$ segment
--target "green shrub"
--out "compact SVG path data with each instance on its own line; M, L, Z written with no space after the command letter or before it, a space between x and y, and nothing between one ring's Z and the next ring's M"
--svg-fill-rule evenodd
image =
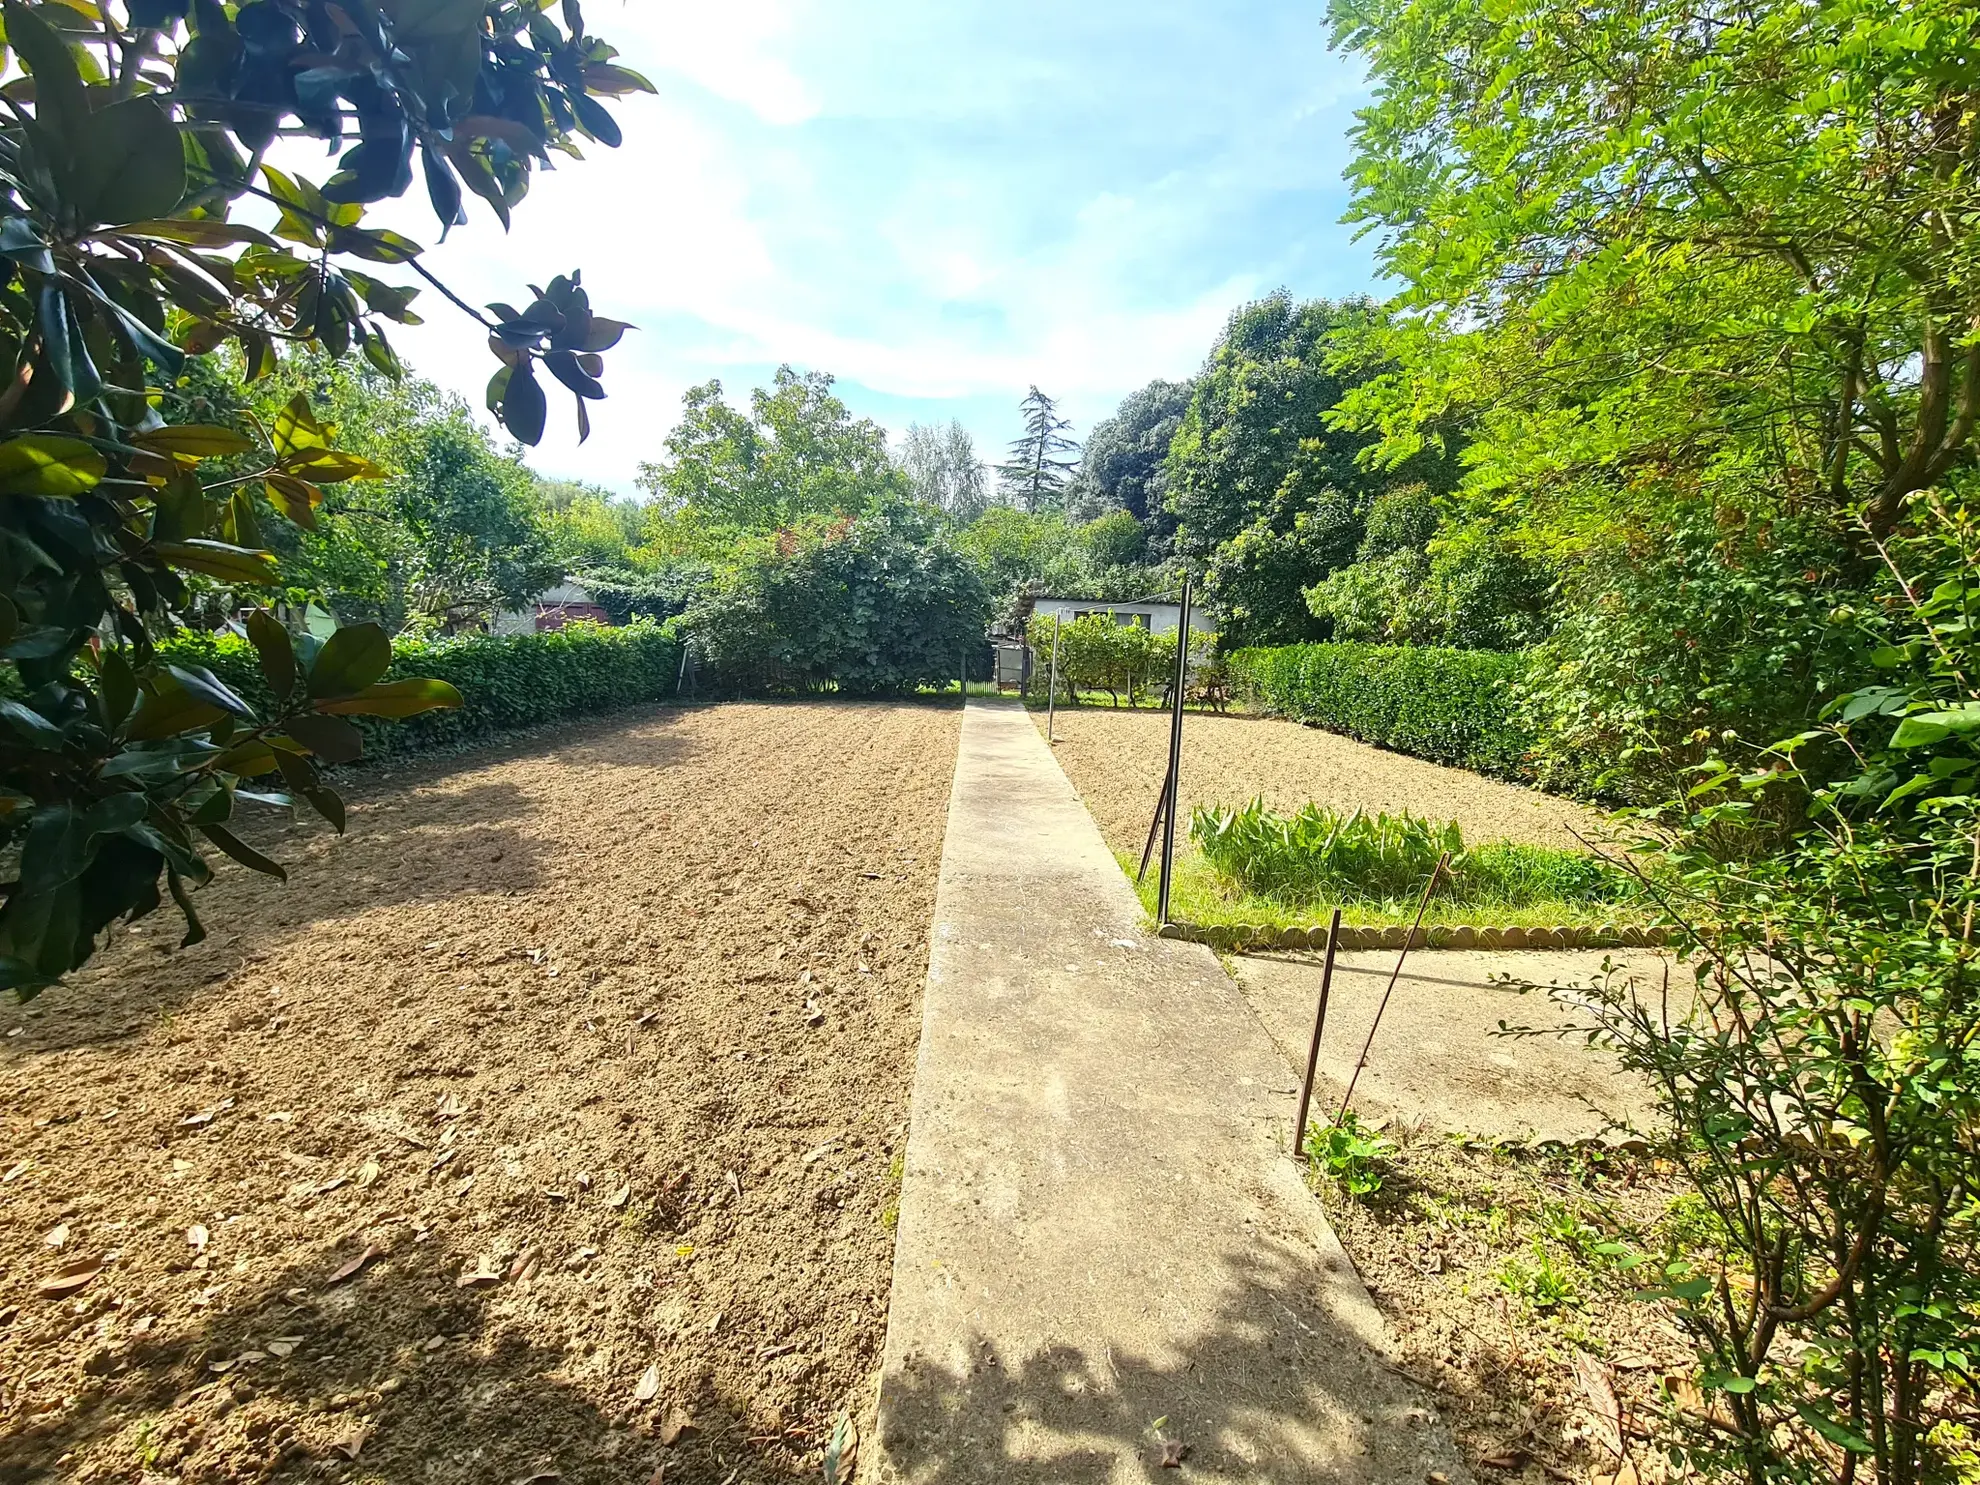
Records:
M464 698L461 708L386 724L358 718L367 758L388 758L485 741L509 730L656 700L672 695L680 667L680 647L650 623L639 623L620 628L575 623L560 630L513 636L469 636L429 642L400 640L385 679L428 676L454 685ZM259 708L272 702L249 642L232 636L181 634L158 645L164 661L205 666Z
M1530 777L1529 756L1535 741L1531 728L1515 708L1514 690L1528 669L1524 655L1415 646L1312 644L1238 650L1228 661L1236 695L1255 707L1429 760L1506 778Z
M1450 871L1434 895L1439 902L1519 908L1543 902L1596 903L1617 901L1629 895L1634 883L1628 875L1592 856L1556 848L1502 841L1467 850L1456 822L1437 824L1409 813L1341 813L1311 803L1284 815L1255 799L1241 809L1197 808L1192 817L1191 836L1211 868L1249 893L1286 902L1411 900L1422 892L1442 855L1450 855Z

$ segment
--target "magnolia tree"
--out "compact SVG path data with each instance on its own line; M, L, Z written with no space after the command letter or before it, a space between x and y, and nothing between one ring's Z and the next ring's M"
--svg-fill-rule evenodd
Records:
M465 222L465 196L479 196L505 224L552 149L577 158L583 139L616 146L620 131L599 98L649 87L585 29L577 4L470 0L106 0L96 5L3 6L11 79L0 87L0 721L1 983L29 996L84 961L109 923L150 913L168 892L186 918L185 944L204 936L188 894L209 876L208 846L262 872L283 873L229 828L240 800L285 806L300 797L340 831L345 810L320 771L360 752L351 716L402 717L460 701L450 686L423 679L381 682L392 650L376 625L346 627L324 641L292 634L261 605L280 574L259 533L269 520L312 527L331 487L382 472L344 450L300 395L277 416L222 427L184 417L188 361L232 343L249 380L269 374L286 347L319 347L399 371L384 326L415 323L413 275L485 325L496 360L488 404L515 437L534 444L544 431L546 375L575 395L582 434L586 402L602 397L600 354L628 327L592 313L576 273L531 292L523 307L472 308L432 276L416 241L364 223L367 205L422 184L444 231ZM275 703L258 711L204 669L161 660L156 647L193 604L241 610ZM315 183L266 162L275 140L296 135L345 145L330 178ZM244 203L275 225L265 231L236 217Z

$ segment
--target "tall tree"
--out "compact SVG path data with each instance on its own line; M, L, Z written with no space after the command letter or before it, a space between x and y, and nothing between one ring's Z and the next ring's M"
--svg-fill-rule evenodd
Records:
M1370 471L1360 456L1376 442L1374 434L1332 427L1327 416L1356 384L1374 371L1350 357L1360 338L1382 320L1368 300L1295 302L1283 291L1236 310L1196 382L1188 409L1171 440L1164 470L1178 554L1204 574L1207 598L1216 606L1226 636L1248 643L1283 643L1325 637L1327 627L1308 607L1302 592L1354 558L1362 536L1363 514L1379 490L1411 478L1449 484L1436 451L1420 451L1398 472Z
M685 393L683 418L666 439L667 458L642 464L638 483L657 497L662 517L686 514L694 524L746 531L774 530L808 515L856 515L885 495L902 492L905 482L889 457L885 431L869 419L856 419L831 390L835 378L822 372L800 374L787 365L778 368L771 387L754 389L747 416L724 403L722 384L714 379Z
M979 517L987 504L985 465L978 456L971 435L958 419L942 427L911 423L904 436L900 462L914 497L945 512L958 522L966 525Z
M1092 520L1113 509L1124 509L1146 525L1174 524L1165 511L1166 491L1164 468L1169 446L1189 406L1194 383L1157 380L1130 394L1111 417L1096 424L1085 443L1081 465L1068 499L1074 515Z
M1055 401L1033 384L1020 404L1026 432L1011 443L1009 460L997 467L1001 492L1009 501L1030 515L1060 506L1077 464L1078 443L1066 435L1073 424L1058 413Z

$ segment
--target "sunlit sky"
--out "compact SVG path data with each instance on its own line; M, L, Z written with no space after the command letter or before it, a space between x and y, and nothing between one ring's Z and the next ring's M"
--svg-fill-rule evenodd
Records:
M1373 288L1371 251L1340 224L1347 129L1364 89L1354 64L1327 51L1321 3L980 0L722 0L589 0L585 18L659 89L615 104L626 143L540 177L506 238L483 204L470 198L471 224L431 251L427 264L472 302L527 299L523 284L580 266L596 309L639 325L611 356L590 442L578 446L567 397L553 391L552 428L530 462L547 475L583 478L629 494L640 459L656 457L687 385L717 376L737 404L781 362L834 373L845 401L898 434L911 422L961 418L992 461L1017 431L1016 402L1032 382L1059 398L1082 434L1137 385L1194 371L1233 306L1282 285L1305 297ZM429 323L394 338L415 369L479 403L493 362L475 325L427 292L418 303ZM432 247L438 235L430 210L412 196L373 215ZM320 181L329 162L289 156Z

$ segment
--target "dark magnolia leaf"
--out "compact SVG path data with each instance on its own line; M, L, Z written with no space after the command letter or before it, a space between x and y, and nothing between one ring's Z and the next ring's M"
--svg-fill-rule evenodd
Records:
M227 502L223 515L219 535L222 540L232 545L248 549L260 549L263 545L253 501L246 488L237 488Z
M541 151L543 143L541 135L524 124L511 119L489 114L471 114L462 118L455 126L456 140L498 139L518 155L534 155Z
M98 668L101 702L107 725L113 729L122 724L136 702L139 691L135 675L121 650L105 647L98 658Z
M75 163L68 182L69 206L87 223L121 223L167 217L178 205L185 192L184 154L176 127L167 111L152 97L138 97L119 100L90 114L87 128L73 140Z
M210 727L228 714L224 709L193 694L173 677L169 675L158 679L143 695L124 735L131 741L156 740Z
M622 132L608 110L594 98L579 89L571 89L565 94L585 132L606 146L616 148L622 143Z
M619 96L633 92L655 93L654 85L636 70L608 63L593 63L585 66L583 74L584 83L589 92L609 96Z
M176 377L183 369L186 353L116 301L106 296L100 296L111 313L118 330L134 351L171 377Z
M27 217L10 217L0 224L0 256L41 273L51 276L56 271L48 243L38 227Z
M325 786L303 791L303 796L326 822L340 835L346 832L346 815L344 803L335 792Z
M460 707L463 700L459 691L450 684L440 680L419 678L375 684L349 697L319 703L314 709L321 713L343 715L367 715L388 718L410 717L430 710Z
M377 681L391 662L391 641L383 628L374 622L340 627L324 643L309 671L308 694L313 698L340 698L354 695Z
M277 575L273 553L246 549L219 542L195 539L181 542L154 543L153 550L169 565L186 568L237 585L266 585L272 583Z
M168 868L167 875L168 886L175 903L179 908L187 926L187 930L178 947L185 948L191 947L205 940L206 933L193 907L182 875L179 871Z
M270 691L279 704L294 691L297 675L294 650L288 631L267 609L257 609L249 615L246 625L248 637L256 650L261 671Z
M354 725L340 717L329 717L305 713L295 717L286 724L288 737L327 763L336 764L353 762L362 756L362 736Z
M629 323L601 316L593 316L590 321L589 332L581 349L587 352L602 352L615 346L626 331L635 327Z
M533 446L540 442L544 431L547 414L547 402L540 384L536 381L531 361L526 359L510 370L501 405L501 417L509 432L524 444Z
M300 449L320 449L329 447L328 431L315 418L307 394L299 391L277 416L273 427L273 442L278 456L285 457Z
M44 660L76 649L76 632L46 625L31 625L16 632L4 645L0 645L0 659L19 660Z
M287 873L281 865L249 846L222 825L201 823L198 828L203 835L234 860L254 871L286 881Z
M0 444L0 495L33 496L47 498L72 498L97 486L107 470L106 458L89 444L77 439L52 434L28 433Z
M81 74L67 43L46 21L25 6L10 0L3 6L7 41L34 82L37 123L66 144L84 138L88 125L89 110Z
M568 351L550 351L544 357L544 363L560 383L580 397L595 400L603 399L606 394L602 384L581 368L575 353Z
M250 720L254 719L254 712L247 702L205 668L194 665L168 665L164 669L189 692L213 705Z
M364 358L380 373L394 380L400 380L404 373L403 365L382 331L373 326L368 330L363 346Z
M188 821L197 826L222 825L231 817L233 809L233 795L226 787L215 785L199 804L191 809L186 816Z
M352 453L327 448L298 451L282 460L284 471L318 483L336 483L353 479L385 479L389 472L372 461Z
M332 234L329 251L344 253L369 261L390 264L402 264L417 258L424 251L420 245L398 233L382 229L375 230L351 228L339 230Z
M0 697L0 727L16 741L44 751L60 751L66 744L66 739L60 728L36 711L20 702Z
M222 457L249 452L255 447L252 440L236 430L216 425L186 424L168 426L130 435L128 441L136 447L149 451L193 458Z
M118 235L199 247L220 247L249 244L273 249L277 243L267 233L251 226L214 219L194 219L144 220L124 224L118 228Z
M430 146L421 146L422 168L431 205L442 226L441 241L445 241L447 233L454 226L465 225L467 221L461 184L444 155Z
M244 777L257 777L276 770L278 766L278 754L268 743L257 739L252 739L228 750L213 760L213 766L217 769Z

